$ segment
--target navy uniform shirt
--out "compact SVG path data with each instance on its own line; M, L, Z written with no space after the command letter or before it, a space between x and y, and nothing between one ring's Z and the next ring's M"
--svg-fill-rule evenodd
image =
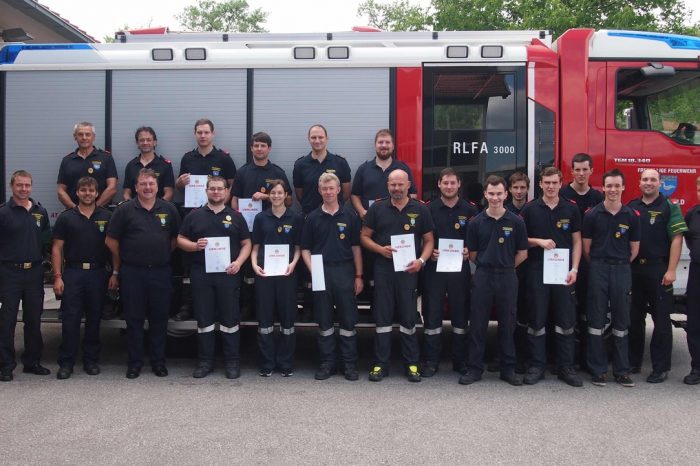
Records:
M565 200L560 197L557 205L552 209L546 205L543 199L539 198L525 205L521 211L521 215L525 223L528 237L554 240L556 247L569 249L570 255L573 249L573 241L572 234L581 230L581 216L578 208L575 203ZM544 251L542 247L537 246L529 248L528 261L542 261Z
M235 261L241 250L240 242L250 238L250 235L247 224L242 215L228 206L218 213L211 210L207 204L192 211L189 215L184 218L180 233L181 235L194 242L201 238L222 237L229 237L230 243L230 262ZM193 259L193 263L203 265L205 264L205 252L202 250L195 252L191 252Z
M219 176L225 179L234 179L236 174L236 167L229 153L220 149L213 147L212 151L205 156L201 155L197 148L183 155L181 161L179 175L187 173L194 175L200 175Z
M687 246L690 251L690 255L692 263L700 264L700 205L696 205L686 213L685 220L689 230L684 233Z
M259 166L252 162L245 164L237 171L230 194L239 198L251 198L254 193L259 192L265 194L269 194L270 188L269 182L275 179L282 179L285 183L285 190L290 196L292 192L288 179L284 170L277 165L268 161L265 166ZM262 206L263 210L268 209L271 205L269 201L263 201Z
M119 241L119 252L121 261L129 265L146 267L151 266L165 266L170 263L171 253L171 240L177 237L180 224L180 217L174 205L161 199L156 199L152 210L147 210L141 205L137 197L122 204L114 211L107 230L107 235Z
M53 231L53 238L64 241L63 250L63 257L67 263L93 263L101 265L105 265L109 257L109 252L105 244L106 230L112 214L108 209L97 207L89 218L83 215L76 206L61 213L55 223Z
M504 204L504 207L511 212L517 215L520 215L521 213L522 208L517 207L513 204L512 200L510 200Z
M449 239L460 239L464 240L466 245L467 228L469 220L473 217L478 214L478 209L473 205L463 199L459 199L454 207L449 207L443 203L442 198L436 198L428 204L428 206L434 225L435 250L438 246L438 241L440 238Z
M668 259L672 239L675 234L687 231L687 227L683 219L679 206L670 202L664 195L660 194L651 204L645 204L641 198L634 199L627 204L640 214L641 241L638 259Z
M289 245L289 261L292 261L294 253L294 247L300 245L304 219L299 214L287 208L280 218L276 217L270 209L266 210L255 216L252 234L252 241L254 245L260 245L258 253L257 262L260 267L264 268L264 245L285 244Z
M31 199L32 205L29 211L16 203L13 197L0 207L0 262L22 263L29 262L42 262L44 248L49 245L51 233L48 213L39 203Z
M385 171L376 163L376 158L367 161L360 165L357 170L353 179L351 194L359 196L365 209L369 209L369 201L375 201L389 196L387 184L389 175L393 170L400 169L407 173L411 184L408 194L413 194L417 193L412 173L408 166L404 163L392 157L392 161Z
M164 188L168 187L173 188L175 184L173 170L171 161L166 159L161 156L156 154L154 158L149 164L145 166L140 162L140 154L128 162L125 169L123 188L131 189L132 197L136 196L135 186L138 175L141 169L146 168L153 170L156 174L157 178L158 188L157 197L162 198L164 194Z
M436 228L427 206L414 199L410 199L401 211L391 203L391 199L385 199L376 202L370 207L364 219L365 225L373 230L372 240L382 247L391 244L391 235L413 234L416 251L416 258L420 257L422 250L422 238L423 234L431 232ZM376 256L389 261L381 255Z
M102 193L106 187L108 178L118 178L117 172L114 160L110 153L104 151L93 147L92 152L85 158L78 155L77 150L65 156L62 160L60 166L57 180L57 184L63 184L67 186L67 193L75 204L78 204L77 189L77 183L80 178L88 176L96 178L98 186L98 195Z
M293 181L295 188L303 188L303 196L301 203L303 213L307 215L323 203L322 197L318 191L318 181L320 176L324 173L334 173L339 179L341 184L351 182L351 172L347 161L343 157L328 152L322 163L312 157L311 153L296 160L293 169ZM340 205L343 206L342 189L338 197Z
M559 195L566 200L574 202L578 207L582 217L589 209L604 201L604 196L601 192L590 187L587 193L583 195L578 194L571 186L569 183L560 189Z
M360 219L353 210L340 207L338 211L332 215L324 211L321 206L309 213L305 220L301 240L301 248L307 250L312 254L323 254L323 262L340 262L353 260L352 246L360 246L359 234L360 230Z
M526 228L522 218L508 210L498 219L490 217L485 209L468 223L467 246L470 252L477 252L476 260L477 266L492 268L514 268L516 252L528 249Z
M592 239L590 254L591 259L608 259L625 261L630 259L631 254L629 242L639 241L641 237L639 215L633 208L623 205L618 213L613 215L605 209L604 204L600 203L588 211L584 216L583 220L582 237L586 239Z

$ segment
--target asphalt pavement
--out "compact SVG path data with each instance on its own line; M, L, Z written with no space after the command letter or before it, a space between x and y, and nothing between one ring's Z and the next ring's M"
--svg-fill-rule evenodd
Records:
M367 329L360 331L361 379L350 383L338 375L324 382L312 379L316 364L315 329L299 330L296 372L292 378L257 376L255 329L246 329L242 339L243 355L241 379L225 380L221 366L207 378L195 380L190 376L196 361L186 357L194 348L192 339L170 340L170 353L168 378L157 378L145 368L139 379L125 379L125 338L118 329L103 329L102 374L93 377L83 373L79 364L71 380L57 381L55 360L60 339L60 324L44 324L45 348L44 364L52 370L51 376L24 375L18 366L13 383L0 383L0 463L5 464L391 464L693 464L700 464L700 386L685 386L681 380L690 368L684 332L674 328L673 369L667 382L653 386L643 381L649 371L648 360L634 388L624 388L612 382L605 387L594 387L586 375L584 388L571 388L550 375L536 386L513 387L499 380L497 373L486 373L484 380L468 387L457 385L458 376L445 359L437 376L410 384L402 375L396 334L392 357L395 362L390 377L378 384L367 381L373 332ZM17 333L17 348L22 351L21 324Z

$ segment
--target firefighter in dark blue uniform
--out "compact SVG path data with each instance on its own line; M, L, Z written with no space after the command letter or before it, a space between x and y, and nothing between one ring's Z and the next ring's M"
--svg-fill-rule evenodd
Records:
M624 188L624 177L619 170L615 169L605 173L603 177L604 201L591 209L584 216L582 233L584 257L590 261L589 289L587 307L588 337L588 367L592 375L592 384L600 386L605 386L608 359L603 337L608 309L610 309L613 341L613 372L616 382L625 387L633 387L634 383L629 374L628 329L630 321L630 298L632 282L630 264L637 256L639 249L640 233L639 214L631 208L622 204L621 199Z
M110 203L117 190L117 171L113 157L108 153L94 147L95 135L94 124L87 122L79 122L74 127L74 138L78 145L77 149L63 158L60 165L57 182L57 190L58 200L69 210L78 204L77 189L77 183L80 178L87 176L95 178L98 184L98 197L96 201L98 206L105 206Z
M251 256L252 267L256 275L255 285L256 315L258 322L258 342L261 358L259 376L270 377L274 369L278 369L285 378L293 375L293 362L296 342L295 323L297 310L296 301L296 275L295 270L300 258L300 246L303 218L285 206L289 197L285 181L274 178L267 183L267 193L272 208L263 211L255 217L252 235L253 249ZM265 271L265 246L287 245L289 249L289 264L284 275L278 276L268 276ZM274 330L275 313L280 321L280 332L279 343L275 345Z
M376 325L376 331L374 344L375 362L369 374L369 381L380 381L388 374L391 348L391 332L395 314L398 319L401 339L401 350L407 379L412 382L420 382L419 363L419 346L416 331L417 297L418 274L432 254L434 243L433 233L434 225L428 208L420 202L410 198L408 193L410 186L408 175L405 171L398 169L389 174L388 181L389 199L379 201L374 203L367 212L361 234L362 245L376 255L374 267L375 284L373 313ZM395 251L391 241L392 236L411 234L415 245L415 259L408 263L402 271L395 271L392 258Z
M593 171L593 160L588 154L578 153L572 159L571 173L573 177L572 183L563 186L559 194L562 199L576 203L582 218L587 211L604 200L603 194L590 186L589 181ZM587 353L586 349L587 331L587 310L588 272L589 266L587 260L581 260L575 286L577 306L577 324L576 335L578 347L577 358L579 365L582 369L586 368Z
M32 190L32 179L30 174L22 169L12 174L10 184L12 195L9 201L0 207L0 381L12 381L13 371L16 366L14 343L15 330L20 301L22 302L24 327L24 344L25 350L22 356L23 372L38 375L49 375L50 370L40 365L43 343L40 327L44 295L42 257L50 241L50 229L47 211L37 202L30 198Z
M56 221L53 232L54 239L52 247L52 267L55 272L53 288L56 296L62 296L62 342L59 350L57 379L67 379L71 376L80 344L81 318L85 315L85 331L82 348L83 368L88 375L96 375L100 373L99 363L100 349L100 322L108 285L110 289L116 290L118 283L117 276L110 276L106 267L109 260L109 252L105 244L106 230L112 214L109 210L96 206L95 201L97 197L97 182L92 176L79 179L77 186L79 202L77 206L62 212Z
M193 254L191 274L194 314L197 320L198 330L199 363L193 374L193 378L203 378L213 370L213 362L215 350L215 330L219 330L222 336L226 378L237 379L240 375L240 311L239 304L240 276L239 271L251 252L250 236L246 222L241 215L225 204L229 195L226 180L221 177L210 177L206 184L208 203L204 206L194 210L184 219L178 239L178 245L182 250ZM229 257L227 257L225 270L218 272L207 272L204 250L223 236L229 239Z
M582 381L575 370L575 334L576 313L574 287L582 253L581 240L581 220L579 211L576 205L559 197L559 193L562 183L562 172L556 167L547 167L541 172L540 185L543 192L543 196L525 205L521 212L527 228L529 246L527 265L527 291L529 316L528 321L528 336L530 347L530 364L523 381L529 385L533 385L543 378L547 361L546 342L547 323L550 309L555 332L557 375L559 379L572 386L578 387L582 386ZM566 277L566 284L545 284L543 279L544 261L544 250L550 250L555 248L568 250L570 269Z
M461 374L466 371L466 340L471 288L471 273L466 245L466 233L469 220L478 213L476 207L459 197L461 185L461 179L456 171L449 167L441 170L438 185L441 195L428 205L435 226L434 235L435 243L431 259L427 263L424 270L423 304L424 336L422 352L421 376L430 377L437 372L440 360L444 302L446 294L452 329L452 355L453 369ZM440 252L438 248L440 239L450 240L454 239L463 241L463 260L461 272L437 272L436 267Z
M143 363L144 341L144 321L148 317L150 342L150 360L154 374L160 377L169 375L165 363L165 354L167 323L172 291L171 272L171 253L176 244L180 221L179 215L174 205L157 197L157 177L151 169L142 169L137 178L136 190L137 197L120 205L113 214L107 230L106 243L112 253L114 274L119 277L124 319L127 325L128 365L126 376L131 379L139 377Z
M506 197L506 181L501 177L491 175L486 180L484 194L489 207L472 219L468 226L467 238L470 260L476 263L477 268L472 281L473 285L470 314L470 331L468 337L468 361L466 370L459 380L459 384L468 385L481 380L484 368L483 363L488 325L492 306L496 306L500 354L500 378L514 386L522 385L522 379L515 373L516 357L513 337L514 333L518 292L518 282L515 268L527 258L527 235L523 219L506 209L503 204Z
M355 328L358 318L356 295L362 291L363 285L362 277L363 271L359 237L360 221L353 209L343 209L337 200L342 187L339 178L333 173L323 173L318 180L318 188L323 200L322 205L310 213L305 220L301 243L302 257L308 269L312 271L312 255L322 255L325 284L325 291L313 291L313 303L314 315L319 328L318 340L320 356L320 365L315 374L315 380L325 380L336 372L336 343L333 319L333 309L336 308L339 324L339 354L342 365L341 369L347 380L357 380L357 332Z
M644 353L645 339L645 324L647 312L651 314L654 324L650 347L652 370L646 380L650 383L659 383L665 381L671 368L672 338L672 325L670 315L673 310L673 284L682 248L683 232L688 231L679 206L673 203L660 193L661 180L658 171L650 168L641 172L640 181L641 198L632 200L628 205L640 213L641 238L639 254L632 264L632 298L629 340L629 355L632 374L640 372Z
M687 285L687 325L686 329L688 349L691 357L691 371L684 377L683 382L689 385L695 385L700 384L700 176L696 181L696 187L698 203L688 211L684 218L689 230L684 234L687 246L690 251L690 264Z
M174 191L174 175L171 161L155 153L155 149L157 145L157 137L154 129L148 126L138 127L135 133L135 139L140 151L139 155L128 162L125 168L123 187L123 196L126 201L133 198L135 194L135 189L136 179L141 169L146 168L152 169L158 177L158 191L157 196L172 203Z

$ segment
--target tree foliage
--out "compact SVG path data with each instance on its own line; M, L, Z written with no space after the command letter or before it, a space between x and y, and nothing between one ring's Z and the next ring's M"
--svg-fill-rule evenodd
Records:
M409 0L395 0L391 3L378 3L374 0L365 0L358 9L358 14L367 16L371 25L386 30L475 30L544 29L553 30L556 36L568 29L578 27L589 27L597 29L624 29L669 32L696 35L700 32L700 23L691 24L691 13L684 0L580 0L432 0L429 8L423 8L411 4Z
M250 11L246 0L229 0L225 1L209 0L199 0L196 5L186 6L176 18L185 30L197 31L246 32L266 32L263 26L266 20L268 13L259 8Z

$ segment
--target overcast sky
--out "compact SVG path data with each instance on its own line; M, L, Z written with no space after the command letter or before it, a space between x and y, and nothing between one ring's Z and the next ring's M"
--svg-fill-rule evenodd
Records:
M106 36L112 36L115 31L127 24L131 28L154 26L167 26L173 30L178 30L180 25L175 17L184 7L195 3L195 0L89 0L85 1L67 0L38 0L43 4L100 41ZM356 16L357 6L362 0L247 0L251 8L259 7L270 13L264 26L271 32L323 32L346 31L357 25L366 25L366 19ZM700 19L700 0L686 0L686 4L694 11L694 18ZM415 4L429 5L429 0L411 0Z

